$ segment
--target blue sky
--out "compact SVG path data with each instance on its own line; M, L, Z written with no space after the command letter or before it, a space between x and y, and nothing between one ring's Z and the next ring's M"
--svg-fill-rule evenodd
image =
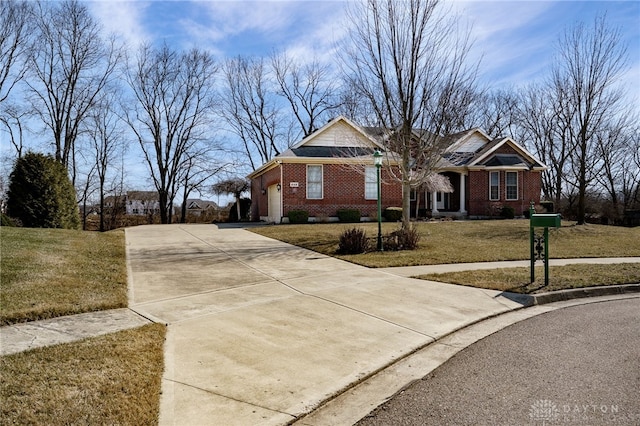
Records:
M258 1L226 0L175 1L113 0L91 0L86 2L93 14L102 24L106 32L116 32L133 48L143 42L161 43L165 42L174 47L187 49L195 46L209 51L220 60L239 55L268 55L275 50L287 52L300 60L314 59L334 64L339 43L346 35L350 24L345 15L345 2L336 0ZM543 77L553 59L555 45L563 30L581 20L590 26L598 14L606 13L610 24L620 27L628 47L630 69L621 79L628 87L629 101L640 107L640 1L472 1L449 1L448 5L472 26L472 36L475 41L473 53L476 59L481 58L480 75L483 84L497 89L516 88L533 82ZM130 178L143 178L149 173L138 164L129 169Z
M274 50L285 50L302 59L315 57L328 62L333 60L337 43L344 37L349 24L346 20L344 11L345 3L333 0L315 1L126 1L104 0L87 2L95 17L100 20L106 30L119 33L132 47L144 41L159 42L165 41L173 46L188 48L194 46L209 50L219 59L240 55L267 55ZM470 24L475 41L474 54L482 57L481 75L485 83L495 87L516 86L530 82L541 76L553 58L553 49L558 37L565 28L579 21L591 24L597 14L606 13L611 24L621 27L629 50L630 70L623 79L631 88L636 100L640 100L640 1L453 1L448 4Z

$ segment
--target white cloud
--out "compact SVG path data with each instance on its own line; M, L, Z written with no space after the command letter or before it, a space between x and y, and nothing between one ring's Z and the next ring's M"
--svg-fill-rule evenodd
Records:
M123 39L133 49L151 38L145 30L145 12L151 3L140 1L123 1L101 0L87 2L87 6L92 14L103 26L106 33L114 33Z
M253 31L266 34L286 30L291 23L295 10L295 4L291 2L280 1L276 2L264 1L259 2L227 1L214 1L202 3L210 20L208 36L212 41L218 41L233 35L237 35L249 31Z

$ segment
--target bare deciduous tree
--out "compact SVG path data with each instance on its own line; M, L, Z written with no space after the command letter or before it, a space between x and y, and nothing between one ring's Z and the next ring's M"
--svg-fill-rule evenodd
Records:
M518 103L518 98L514 90L508 89L501 89L479 94L477 99L473 106L475 111L470 116L473 121L472 126L481 128L490 135L501 136L508 136L516 139L515 133L516 114Z
M271 61L276 81L279 87L278 94L286 99L300 128L302 138L307 137L321 126L328 117L329 113L336 108L336 85L331 74L329 66L320 64L316 59L306 64L301 64L284 53L272 55Z
M262 58L251 58L237 57L227 61L224 67L225 85L221 114L234 133L239 137L243 145L243 149L252 169L268 161L288 147L290 139L290 126L286 124L280 107L275 99L273 83L269 77L267 68Z
M579 224L585 223L585 204L587 189L598 175L597 132L611 123L620 112L624 97L620 87L615 84L627 65L626 48L622 42L620 30L610 26L604 16L595 18L593 26L588 27L582 22L567 30L559 42L559 58L552 70L552 86L555 92L561 94L566 101L561 104L563 108L558 113L558 120L564 123L569 132L569 138L573 180L577 194L577 219Z
M25 108L18 102L11 102L10 95L15 86L22 80L27 70L27 58L32 48L33 39L32 8L30 2L18 0L2 0L0 4L0 129L6 131L15 150L18 158L22 156L24 131L24 118L26 114Z
M108 175L110 170L115 169L114 163L122 154L125 149L124 136L120 114L117 108L119 104L117 94L112 91L103 96L92 110L86 125L86 132L91 148L90 153L98 180L97 185L99 201L99 231L106 231L106 218L105 197L107 192L106 185Z
M73 161L75 144L82 126L92 107L112 75L121 56L121 50L116 46L115 39L103 40L99 24L91 17L86 6L75 0L66 0L60 3L38 3L35 22L37 42L30 58L30 77L27 82L32 95L33 111L52 132L55 154L55 158L71 171L73 183L75 174Z
M350 85L375 112L376 124L387 131L383 141L388 152L397 152L400 173L396 177L403 185L403 228L410 225L410 193L412 187L417 187L431 179L446 147L446 139L441 136L455 128L462 121L459 113L467 111L474 90L477 66L467 67L467 59L470 47L469 31L461 30L457 17L447 13L439 0L409 0L403 3L392 0L368 0L352 5L349 15L353 25L350 32L350 45L346 46L343 64L347 71Z
M159 197L161 223L171 223L173 212L173 202L181 182L181 173L188 155L197 144L207 139L212 111L214 107L213 79L217 70L217 65L208 53L195 49L182 53L171 49L165 45L158 49L146 45L141 47L134 64L129 67L126 77L135 97L134 105L126 109L126 120L135 134L143 152L144 157Z
M25 73L27 64L26 57L32 47L32 10L30 2L18 0L2 0L0 4L0 105L6 101L13 87L21 80Z
M241 194L247 191L250 187L250 183L247 179L241 178L232 178L219 182L212 187L213 192L217 194L225 194L234 195L236 202L236 207L238 220L242 219L241 218Z
M182 184L182 196L180 222L185 224L186 220L188 197L195 191L201 192L208 186L208 182L215 176L226 168L229 164L216 161L214 153L222 148L207 143L194 147L185 154L185 159L181 168L179 180Z
M23 123L24 118L28 113L20 107L5 104L0 107L2 109L0 113L0 123L3 124L6 131L9 135L10 140L16 152L17 157L21 158L24 147L24 131L25 129Z
M518 138L533 147L541 160L548 166L548 170L542 175L542 190L544 197L548 200L553 200L556 208L559 208L562 197L567 194L566 174L569 166L570 144L569 137L570 133L568 125L558 119L558 115L563 108L567 101L563 94L555 91L546 85L532 85L524 91L518 102L517 117Z

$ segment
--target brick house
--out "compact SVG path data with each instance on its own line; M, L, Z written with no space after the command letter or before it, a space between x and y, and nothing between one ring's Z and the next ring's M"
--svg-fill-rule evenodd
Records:
M338 117L287 150L261 166L248 176L251 181L252 219L278 223L287 220L288 213L293 210L307 210L311 220L330 220L336 217L338 209L358 209L363 218L374 218L377 211L377 177L372 154L377 149L385 151L379 140L379 129L361 127L344 117ZM412 215L476 217L492 216L497 207L512 206L519 216L532 201L538 203L540 199L541 172L547 168L525 149L509 138L492 139L478 128L446 137L450 143L439 166L439 173L449 178L453 192L412 191ZM391 176L398 165L387 163L381 170L381 208L402 206L402 189L400 183Z

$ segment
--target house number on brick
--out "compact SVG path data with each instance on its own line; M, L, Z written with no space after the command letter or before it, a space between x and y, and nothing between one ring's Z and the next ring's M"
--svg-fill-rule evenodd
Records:
M299 186L299 182L290 182L289 184L291 188L298 188Z

